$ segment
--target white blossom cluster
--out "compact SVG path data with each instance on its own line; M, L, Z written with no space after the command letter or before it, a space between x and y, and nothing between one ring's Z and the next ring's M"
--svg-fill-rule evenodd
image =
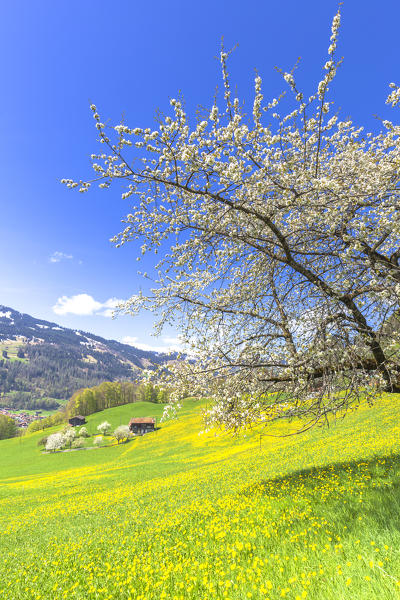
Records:
M45 447L46 451L48 451L53 452L57 450L61 450L65 445L66 441L64 435L61 433L56 433L49 436L48 436Z
M131 436L131 432L128 425L121 425L115 429L113 433L113 436L116 440L118 444L123 441L128 440Z
M103 436L109 433L111 429L111 425L108 421L104 421L97 426L97 429Z
M45 447L46 450L52 452L68 447L69 448L82 448L84 445L84 438L90 436L85 427L82 427L78 435L77 432L73 427L68 426L61 432L56 433L50 435L47 439Z
M77 431L72 427L68 426L61 432L56 433L50 435L47 439L45 447L46 451L53 451L60 450L66 447L72 448L70 447L78 448L82 446L84 442L84 435L80 435L80 437L77 437Z
M125 303L125 311L134 314L145 307L159 314L157 332L170 323L179 329L194 360L178 361L161 377L172 390L170 410L186 394L206 395L214 400L207 414L208 422L235 429L255 421L265 423L280 418L304 417L304 429L358 403L361 391L372 397L380 390L398 390L400 376L398 311L400 294L400 125L384 120L382 131L374 135L331 112L332 103L326 98L341 61L335 58L340 20L340 11L333 19L328 58L315 93L308 98L298 87L293 73L282 73L292 99L292 107L284 117L275 112L283 97L264 103L261 77L256 74L252 118L247 117L238 98L233 96L227 69L228 52L220 52L224 95L192 123L180 99L172 99L170 114L158 117L156 128L129 128L123 123L108 129L101 121L96 106L91 107L103 152L91 156L96 178L88 182L65 179L64 184L85 193L94 182L106 189L118 181L123 187L122 197L133 203L124 220L124 230L113 239L117 246L140 239L140 256L168 248L156 265L157 276L150 294L137 293ZM400 99L399 88L392 84L388 103L396 106Z

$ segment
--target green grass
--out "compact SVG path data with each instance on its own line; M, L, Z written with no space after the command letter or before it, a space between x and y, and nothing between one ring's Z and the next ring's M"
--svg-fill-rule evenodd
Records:
M201 409L205 403L188 400L179 418L161 425L160 430L124 444L86 451L42 455L37 443L43 432L0 442L0 597L5 599L148 600L165 599L188 600L306 599L317 600L390 600L400 597L400 462L399 425L396 408L399 395L381 399L372 409L365 406L326 429L315 429L297 437L262 437L255 432L236 438L214 432L202 436ZM93 433L100 422L107 419L114 427L127 423L131 416L161 416L162 406L138 402L88 416L87 428ZM274 433L283 433L283 425L276 425ZM44 434L61 429L57 426Z
M7 342L0 342L0 359L7 360L11 362L17 361L22 362L29 362L28 358L19 358L17 355L19 348L27 345L21 341L9 341ZM7 351L8 356L4 357L2 353L4 350Z

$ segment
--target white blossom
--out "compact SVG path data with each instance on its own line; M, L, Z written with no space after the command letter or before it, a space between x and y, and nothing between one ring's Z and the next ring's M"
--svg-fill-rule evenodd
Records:
M122 441L129 439L131 435L130 428L126 425L120 425L119 427L115 429L113 433L113 437L116 439L118 444Z
M208 425L219 423L233 430L256 421L265 425L277 419L303 419L304 429L358 403L361 392L371 399L381 390L399 390L400 337L395 327L400 298L400 126L386 119L380 132L370 134L349 120L330 115L330 88L341 62L335 58L340 22L340 12L333 18L328 60L323 61L322 78L311 95L304 96L292 73L280 72L289 85L287 107L272 113L284 95L264 103L259 75L255 76L253 107L246 111L238 97L233 99L227 65L229 53L223 49L220 56L224 96L191 119L180 100L172 99L165 119L161 117L155 129L115 125L108 138L98 117L98 135L107 151L93 157L95 181L108 188L116 183L133 205L124 219L124 229L112 239L118 247L132 241L143 255L162 253L155 261L151 292L134 294L123 307L132 316L146 308L159 315L155 333L172 324L179 329L191 360L175 361L167 370L149 374L171 390L166 416L172 414L185 395L208 396L212 402L206 417ZM400 100L399 87L392 83L388 103L396 106ZM89 189L89 184L64 178L66 187ZM131 155L125 141L132 131L137 140Z
M48 451L53 452L57 450L59 450L63 448L66 442L64 435L61 433L56 433L48 436L46 443L45 449Z
M105 421L103 422L97 426L97 429L101 434L106 435L111 429L111 425L109 422Z

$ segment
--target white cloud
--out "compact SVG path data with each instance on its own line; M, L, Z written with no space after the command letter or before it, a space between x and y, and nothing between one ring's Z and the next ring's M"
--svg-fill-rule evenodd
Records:
M59 297L53 308L53 312L58 315L64 315L71 314L83 316L88 316L99 315L107 317L112 317L113 311L121 300L115 298L111 298L102 303L95 300L90 294L82 293L70 297L66 296Z
M114 298L111 298L101 305L103 309L102 312L99 312L100 315L111 318L115 309L117 305L117 304L122 302L122 300Z
M62 261L63 260L68 260L73 259L73 255L64 253L59 251L55 251L49 258L49 262L53 263L57 263Z
M162 339L163 345L155 345L139 342L139 337L129 336L125 336L121 341L126 344L131 345L139 349L147 351L161 352L166 353L171 352L180 352L184 349L181 341L178 337L163 337Z

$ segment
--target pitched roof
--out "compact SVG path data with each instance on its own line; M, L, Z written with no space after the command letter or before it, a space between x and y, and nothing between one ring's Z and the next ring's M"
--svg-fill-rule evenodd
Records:
M155 424L155 418L149 417L145 417L141 418L131 418L129 422L129 425L134 424Z

